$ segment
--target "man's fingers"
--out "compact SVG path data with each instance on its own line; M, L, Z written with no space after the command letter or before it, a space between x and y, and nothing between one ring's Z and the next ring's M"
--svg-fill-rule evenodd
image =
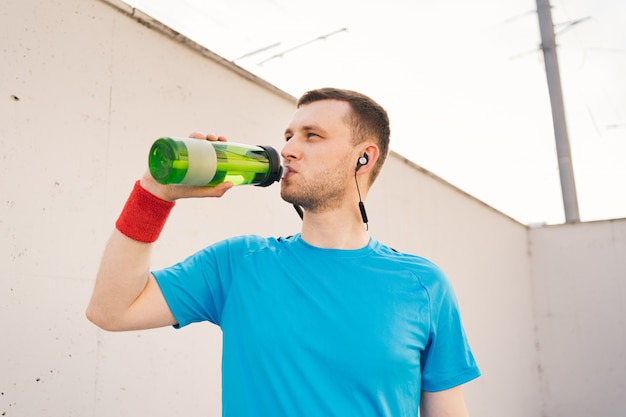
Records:
M224 142L228 141L226 137L222 136L218 136L212 133L208 134L198 131L194 131L196 132L192 132L189 136L191 138L207 140L212 141L219 141Z
M188 136L191 138L202 139L206 139L206 135L202 132L195 131L197 132L193 132Z

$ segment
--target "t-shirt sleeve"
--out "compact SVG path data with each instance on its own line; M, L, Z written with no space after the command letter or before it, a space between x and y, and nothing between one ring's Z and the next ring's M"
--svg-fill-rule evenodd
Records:
M152 272L177 323L174 327L179 328L195 322L208 321L219 325L224 304L231 285L232 271L236 266L236 262L243 257L247 246L247 241L245 237L224 240L197 252L181 262L167 268Z
M422 354L422 390L432 392L445 390L463 384L481 375L470 347L463 327L455 294L450 282L443 272L436 270L437 282L430 294L431 312L431 325L428 343Z

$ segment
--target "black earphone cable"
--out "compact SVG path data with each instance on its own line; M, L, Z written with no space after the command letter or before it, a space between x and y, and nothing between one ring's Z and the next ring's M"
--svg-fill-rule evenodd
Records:
M356 169L355 172L355 181L357 189L359 200L359 208L362 219L366 226L366 230L370 229L369 228L367 215L365 209L364 204L362 201L361 195L356 173Z

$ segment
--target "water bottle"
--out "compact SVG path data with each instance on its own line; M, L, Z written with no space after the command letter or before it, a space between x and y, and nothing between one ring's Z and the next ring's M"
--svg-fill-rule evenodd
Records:
M150 173L156 181L162 184L173 184L203 186L214 186L220 183L228 181L235 185L250 184L265 187L280 180L282 173L279 154L275 149L269 146L256 146L229 142L211 141L188 138L179 138L163 137L156 140L151 147L148 161Z

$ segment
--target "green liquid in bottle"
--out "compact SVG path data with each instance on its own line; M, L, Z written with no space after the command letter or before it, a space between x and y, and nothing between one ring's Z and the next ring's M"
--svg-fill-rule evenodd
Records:
M257 150L253 149L247 149L238 145L233 147L227 143L215 143L214 147L216 151L217 159L217 167L216 174L208 185L213 186L226 181L232 182L234 185L249 184L259 184L264 182L267 178L269 174L269 166L270 162L267 153L262 149Z

